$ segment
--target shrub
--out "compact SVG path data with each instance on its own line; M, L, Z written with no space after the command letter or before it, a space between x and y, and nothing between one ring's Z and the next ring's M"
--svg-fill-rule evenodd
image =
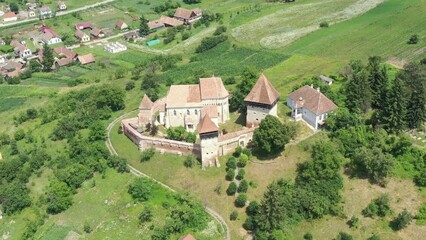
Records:
M236 157L239 157L241 155L243 148L240 146L239 146L234 150L236 151L232 154Z
M88 233L92 232L92 229L90 225L88 225L90 224L86 222L85 221L84 226L83 228L84 232Z
M403 210L402 212L398 214L398 215L391 223L392 228L397 231L398 231L408 226L412 220L413 218L413 217L407 210Z
M339 232L338 237L337 235L337 240L353 240L353 238L350 234L343 232Z
M245 174L245 170L243 169L239 169L238 173L236 177L239 181L240 180L244 179Z
M248 159L250 156L251 158L252 152L250 149L246 148L243 148L245 149L242 149L242 154L243 154L247 155Z
M309 232L308 232L306 233L305 233L303 237L304 239L305 240L312 240L313 239L313 235Z
M325 22L321 22L319 26L321 27L319 28L328 28L329 27L329 23L324 21Z
M202 40L200 44L196 49L196 53L201 53L211 49L215 47L221 43L226 41L228 38L228 36L224 35L221 35L217 36L207 37Z
M220 26L215 30L214 35L216 36L220 35L225 32L227 31L227 30L226 26Z
M247 201L247 197L246 194L242 193L244 194L239 194L235 201L235 206L241 208L245 206Z
M132 197L135 201L147 201L151 195L152 191L152 186L151 188L152 183L148 180L144 178L139 177L134 180L132 184L129 185L128 192Z
M235 210L231 212L230 216L230 220L233 221L237 220L238 216L238 212Z
M128 91L129 91L135 88L135 83L132 81L128 82L126 84L125 90Z
M25 131L23 129L19 129L15 132L14 137L14 139L17 141L19 141L25 138Z
M7 133L3 133L1 134L0 135L0 146L7 145L9 145L11 141L10 138L10 137Z
M233 181L233 180L235 176L235 170L233 169L228 169L226 174L225 179L228 181Z
M191 36L190 32L186 31L184 32L183 32L181 37L182 41L186 40L187 39Z
M367 239L368 240L380 240L380 239L377 235L373 234L372 236Z
M379 197L379 198L372 200L372 201L362 212L363 215L367 217L373 217L375 216L384 217L392 212L390 208L390 200L388 195L384 194Z
M414 180L416 184L417 185L422 187L426 187L426 168L424 168L415 176Z
M241 155L238 162L238 166L242 168L244 168L247 164L248 160L248 156L245 154L241 154Z
M422 224L426 223L426 204L424 204L420 207L419 212L416 217L417 221L418 224Z
M166 138L168 139L180 141L183 141L191 143L195 143L196 139L196 135L193 133L185 131L187 130L183 127L177 127L173 128L168 128L166 132L167 134Z
M142 150L141 158L141 162L145 162L150 160L154 155L155 153L155 149L153 148L149 148L147 149L143 151Z
M417 44L419 41L419 36L416 34L414 34L409 38L408 43L409 44Z
M184 162L184 166L188 168L192 168L196 163L196 158L195 156L191 154L192 155L188 155L185 160Z
M349 224L350 228L355 228L355 229L359 228L360 224L359 218L355 216L351 216L353 217L348 221L348 226Z
M236 169L237 165L237 162L235 157L230 157L227 162L226 165L228 170L229 169Z
M65 183L60 181L53 181L55 182L51 183L49 189L47 193L47 212L51 214L56 214L61 212L67 209L72 205L73 201L72 189Z
M151 210L145 207L144 209L139 216L139 222L141 223L150 222L152 219L152 215L153 217Z
M237 190L237 186L235 182L231 182L229 186L226 191L227 195L229 195L230 196L235 194Z
M248 185L249 187L247 180L242 180L239 185L238 188L238 192L241 193L246 193L248 189Z

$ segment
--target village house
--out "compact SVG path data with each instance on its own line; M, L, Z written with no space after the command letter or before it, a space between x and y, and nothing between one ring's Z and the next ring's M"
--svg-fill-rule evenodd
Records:
M116 22L115 27L120 30L125 30L129 28L129 27L124 21L120 20Z
M160 20L153 20L155 21L150 21L148 22L148 26L151 31L158 30L162 28L164 28L165 25L163 24L165 23Z
M85 55L81 55L77 57L77 58L80 63L80 64L84 65L92 63L96 62L95 61L95 59L93 55L91 54L87 54Z
M39 15L40 19L44 19L51 18L55 15L54 14L50 7L45 5L46 6L42 6L39 10Z
M80 42L86 42L90 41L90 36L88 35L84 32L80 30L76 30L75 35L76 38L80 40Z
M0 70L5 78L13 78L19 76L20 72L21 73L24 66L20 63L19 62L9 61L8 63L0 68Z
M67 9L67 7L65 3L65 2L60 1L60 2L57 3L57 6L58 10L62 11Z
M336 103L334 103L322 93L321 93L319 88L315 89L312 85L310 86L305 86L289 94L287 98L287 104L292 110L291 116L297 120L303 120L310 126L314 129L317 129L324 124L329 114L333 111L337 109Z
M93 38L103 38L105 35L105 33L100 29L96 27L94 28L90 31L91 36L93 36Z
M217 77L201 78L199 84L185 85L172 85L166 97L152 102L146 94L140 103L138 117L122 120L123 133L127 136L143 150L152 147L159 151L177 154L194 154L201 159L203 169L208 166L219 166L219 157L233 152L237 146L245 147L252 142L254 131L258 126L252 123L238 131L222 134L219 130L219 124L229 120L229 99L230 95L223 85L221 78ZM262 73L246 100L248 107L255 105L249 114L259 117L258 123L264 118L264 113L276 115L276 104L280 96ZM189 143L142 135L146 127L153 125L163 125L167 128L183 126L189 132L198 132L199 143Z
M267 79L265 75L261 74L258 80L254 86L251 91L244 100L247 107L246 125L249 127L252 126L256 126L268 115L277 116L277 105L280 95L278 92Z
M38 6L37 7L37 3L26 3L26 7L28 11L36 11Z
M110 53L118 53L127 50L127 46L118 42L112 42L114 43L110 43L104 46L104 50Z
M32 56L32 52L27 46L16 40L12 40L10 44L10 45L14 47L14 51L16 55L22 58L27 58L31 56Z
M13 12L10 12L6 13L2 16L3 20L4 23L9 22L16 21L18 20L17 15Z
M135 31L131 32L130 32L123 35L123 37L126 41L131 40L136 40L139 36L137 32Z
M174 17L175 18L182 21L186 24L190 24L202 18L202 10L198 8L190 10L182 8L177 8L175 12Z
M75 24L76 31L77 30L92 29L92 24L89 22L82 22L84 23L79 23Z
M77 55L78 54L73 51L69 49L64 46L58 46L53 49L56 54L65 58L69 58L73 60L76 60Z
M179 26L184 25L184 22L178 19L173 18L166 16L161 16L160 20L159 21L163 23L165 27L175 27Z
M61 38L58 35L54 30L46 26L42 26L40 29L43 33L41 40L48 45L50 45L62 42Z

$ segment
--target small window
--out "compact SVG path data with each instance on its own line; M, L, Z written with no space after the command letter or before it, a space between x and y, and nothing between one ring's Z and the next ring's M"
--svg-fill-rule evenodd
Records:
M195 112L195 115L198 115L198 110L196 108L194 112Z
M175 117L177 114L175 109L173 112Z
M187 115L190 115L190 110L188 108L187 113Z

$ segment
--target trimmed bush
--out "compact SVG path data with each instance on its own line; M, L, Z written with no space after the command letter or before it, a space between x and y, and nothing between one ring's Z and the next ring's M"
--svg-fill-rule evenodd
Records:
M235 201L235 206L241 208L245 206L247 201L247 197L246 194L239 194Z
M306 233L305 233L303 237L304 239L305 240L312 240L313 239L313 235L309 232L308 232Z
M248 183L246 180L242 180L239 185L238 188L238 192L241 193L246 193L248 189L249 184Z
M251 201L247 208L246 209L246 214L249 216L254 216L258 214L260 208L260 204L256 201Z
M231 182L229 186L226 191L227 195L229 195L230 196L235 194L237 190L237 186L235 182Z
M231 212L230 216L230 220L233 221L237 220L238 216L238 212L235 210Z
M241 154L240 158L239 156L238 166L242 168L244 168L247 164L249 158L248 157L246 154Z
M243 169L239 169L238 173L236 177L239 181L240 180L244 179L245 174L245 170Z
M233 181L233 180L235 176L235 171L234 169L231 169L227 170L227 172L225 178L227 181Z
M328 28L329 27L329 23L324 21L325 22L321 22L319 26L321 27L319 28Z
M155 154L155 150L154 148L151 148L147 149L143 151L142 152L141 158L141 162L145 162L150 160L154 155Z
M236 169L237 165L237 161L235 157L230 157L227 162L226 165L228 169Z

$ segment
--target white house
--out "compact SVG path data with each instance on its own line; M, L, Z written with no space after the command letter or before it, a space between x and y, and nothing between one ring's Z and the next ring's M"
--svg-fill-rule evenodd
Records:
M8 22L17 21L18 18L17 17L15 13L13 12L7 12L9 13L5 13L2 17L3 17L3 22L6 22L4 23Z
M66 10L67 8L66 4L64 2L60 1L60 3L59 1L57 5L58 9L58 10L63 11L61 10Z
M88 35L84 32L80 30L77 30L75 33L75 37L79 39L81 42L85 42L90 41L90 36Z
M256 83L253 87L251 91L244 100L247 107L246 126L248 127L255 126L259 125L262 120L268 115L277 116L277 103L280 97L279 93L272 85L267 79L263 72Z
M49 6L42 6L39 10L40 15L40 19L44 19L53 17L54 16L53 12Z
M105 46L104 45L104 50L110 53L117 53L127 50L127 46L118 42L112 42L114 43L110 43Z
M337 105L328 98L323 94L321 93L319 88L316 89L311 86L305 86L293 92L288 95L287 100L287 104L292 110L291 116L297 120L303 120L307 123L314 129L316 129L325 123L326 118L327 118L329 113L337 109Z
M14 50L15 54L22 58L26 58L32 56L32 51L25 45L16 40L12 40L10 44L10 45L14 47Z

